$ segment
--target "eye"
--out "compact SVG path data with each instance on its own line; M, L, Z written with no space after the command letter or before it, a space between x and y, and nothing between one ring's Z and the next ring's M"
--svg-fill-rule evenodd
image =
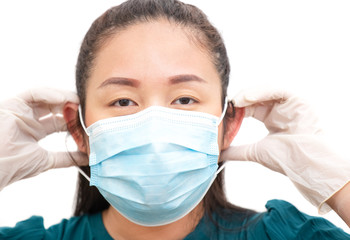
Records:
M115 101L112 104L112 106L123 107L131 106L135 106L136 104L135 102L129 99L119 99Z
M173 102L174 104L187 105L192 104L197 102L199 102L194 99L189 97L182 97L178 99Z

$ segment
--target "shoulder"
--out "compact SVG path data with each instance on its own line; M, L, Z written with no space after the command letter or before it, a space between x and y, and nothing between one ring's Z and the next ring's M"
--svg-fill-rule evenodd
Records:
M0 239L11 239L15 240L24 239L29 240L33 239L37 240L44 239L42 240L59 239L63 240L74 239L95 239L112 239L109 235L105 228L103 224L102 219L101 213L96 213L98 214L88 215L89 214L62 220L59 224L54 225L47 229L45 229L43 222L43 218L35 216L30 218L27 220L18 223L15 227L11 228L0 228Z
M288 202L281 200L271 200L266 203L267 212L264 215L261 220L267 233L271 239L350 239L350 236L341 229L337 227L327 220L321 217L310 216L298 210L295 206Z
M38 216L32 216L32 217L24 221L19 222L13 227L0 227L0 239L5 239L18 240L22 239L31 240L44 239L45 230L43 222L43 218Z
M224 214L214 213L212 219L205 215L195 229L185 240L200 239L219 239L242 240L279 240L283 239L306 240L340 240L350 239L350 236L341 229L335 226L327 220L323 218L310 216L301 212L294 206L286 201L278 200L269 200L266 205L267 211L258 213L247 210L246 211L231 209L222 209Z

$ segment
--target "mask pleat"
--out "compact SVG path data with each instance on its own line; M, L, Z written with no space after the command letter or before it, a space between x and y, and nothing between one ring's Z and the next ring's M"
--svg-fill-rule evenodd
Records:
M215 179L218 166L217 162L219 154L218 137L218 117L205 113L171 109L160 107L151 107L143 111L131 115L101 120L88 127L90 148L90 162L91 177L90 186L96 186L107 201L124 216L131 221L144 226L159 226L175 221L188 213L201 201Z
M130 220L138 224L146 226L158 226L161 221L163 225L177 220L181 218L196 207L203 198L205 194L209 188L213 180L212 178L209 178L204 182L192 192L188 192L170 201L165 205L162 203L152 204L146 205L142 203L135 202L115 196L110 193L100 189L101 194L108 200L110 204L116 208L121 214ZM133 210L133 216L129 216L128 212L131 207ZM186 202L192 203L190 204L185 204L185 207L183 207Z
M187 127L179 122L170 122L165 119L162 119L160 116L152 118L152 121L148 122L147 121L136 124L137 127L132 128L132 132L129 128L121 129L110 129L103 134L98 135L92 139L90 137L90 148L92 152L97 152L94 159L90 159L90 165L98 163L109 157L120 153L126 150L130 149L130 145L135 148L143 146L150 142L163 143L170 143L186 147L193 150L210 154L217 155L219 152L217 144L217 129L216 125L211 128L200 126L195 126ZM163 132L165 128L167 132ZM192 139L196 139L196 141L192 141ZM200 131L197 129L203 129Z

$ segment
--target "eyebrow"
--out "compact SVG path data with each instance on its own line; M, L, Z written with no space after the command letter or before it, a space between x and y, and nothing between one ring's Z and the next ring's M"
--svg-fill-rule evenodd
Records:
M126 86L137 87L141 84L140 83L138 80L129 78L119 77L113 77L104 81L98 88L103 88L110 85L119 85Z
M178 75L170 77L169 79L169 83L172 84L177 84L192 81L198 82L207 83L205 80L195 75L189 74L181 74L183 75Z
M136 80L136 79L120 77L113 77L104 81L98 88L104 88L111 85L115 85L128 86L137 88L140 84L140 81ZM180 75L176 75L169 78L169 83L173 85L174 84L178 84L193 81L198 82L207 83L205 80L195 75L191 74L182 74Z

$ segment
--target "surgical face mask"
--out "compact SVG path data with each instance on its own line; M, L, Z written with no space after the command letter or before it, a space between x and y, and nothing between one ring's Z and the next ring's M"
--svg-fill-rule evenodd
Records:
M89 137L90 151L89 162L91 173L90 186L96 186L105 199L121 214L130 221L143 226L156 226L168 224L182 218L198 205L207 192L219 171L217 162L219 154L218 139L218 126L222 120L227 108L227 100L221 118L207 113L173 109L157 106L153 106L135 114L105 119L96 122L86 129L79 109L81 124Z

